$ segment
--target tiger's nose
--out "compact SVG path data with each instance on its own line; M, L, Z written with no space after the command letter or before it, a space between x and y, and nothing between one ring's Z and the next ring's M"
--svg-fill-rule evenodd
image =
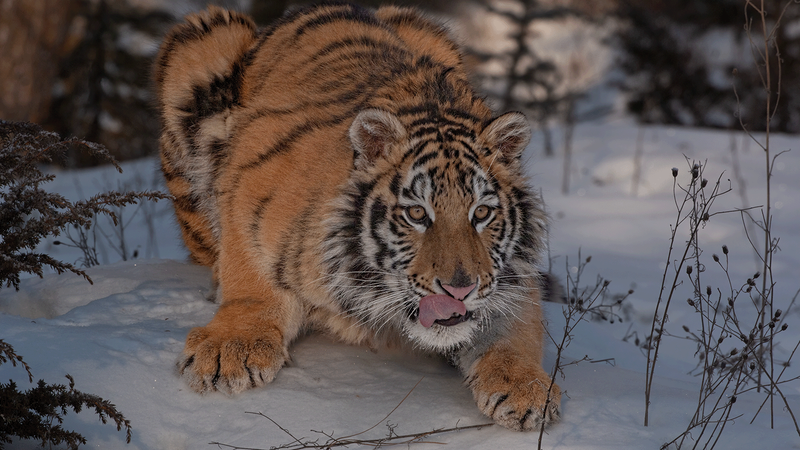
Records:
M468 296L475 288L477 286L477 282L465 287L457 287L449 285L443 284L441 285L443 289L449 293L452 297L458 300L462 300Z

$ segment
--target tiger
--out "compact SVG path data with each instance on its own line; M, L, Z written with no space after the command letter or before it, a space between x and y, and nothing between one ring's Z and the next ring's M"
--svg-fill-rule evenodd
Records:
M306 6L289 12L267 28L258 28L246 14L214 7L189 15L167 33L155 59L154 84L163 129L159 140L161 169L174 200L175 215L192 262L212 268L212 296L219 306L209 324L190 329L176 368L182 378L197 393L221 392L230 395L269 384L290 360L289 347L302 334L318 331L345 343L377 348L399 345L413 351L440 355L459 369L481 412L503 427L524 432L559 420L561 391L542 366L546 330L539 303L543 294L541 265L548 219L541 200L523 173L522 155L531 138L531 128L523 113L511 112L496 116L471 83L462 52L446 28L414 8L387 6L371 9L344 3Z

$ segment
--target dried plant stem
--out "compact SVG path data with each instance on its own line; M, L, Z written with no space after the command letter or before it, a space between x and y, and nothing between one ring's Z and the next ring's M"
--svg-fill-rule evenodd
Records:
M556 347L556 358L553 370L551 374L547 398L541 413L542 417L537 446L537 450L542 450L546 422L544 418L550 404L553 400L550 396L558 374L563 374L563 367L584 361L595 362L609 362L609 359L595 361L587 357L567 363L563 363L563 352L569 345L572 339L574 331L578 324L582 322L587 314L595 314L602 318L610 316L619 319L613 308L619 307L626 298L634 292L630 290L611 304L596 303L605 296L610 281L598 277L594 286L581 288L581 277L587 264L591 261L591 256L582 261L579 249L578 256L579 262L575 276L571 276L569 260L565 260L567 277L566 281L567 295L567 301L563 313L565 320L562 338L558 341L547 331L548 336Z
M764 1L746 0L744 9L745 19L745 30L751 45L751 50L766 94L764 115L765 132L763 145L748 131L739 114L740 125L751 138L759 144L764 152L766 183L766 203L762 212L763 249L758 254L762 263L761 302L761 324L759 334L760 340L765 341L766 317L774 317L774 280L772 270L773 259L777 244L772 235L771 186L772 171L775 157L771 156L770 139L770 129L772 120L776 113L781 98L782 82L782 60L779 47L776 41L776 33L789 6L797 1L788 0L781 9L777 18L770 28L767 19L767 10ZM768 367L759 366L758 379L758 387L762 386L762 374L768 370L770 380L774 379L774 347L771 339L769 339L769 360ZM761 37L758 45L753 41L751 9L761 26ZM770 382L770 426L774 429L774 385ZM774 74L772 74L773 61L777 66ZM758 49L763 45L763 51ZM763 73L759 67L764 67Z
M710 195L706 197L703 191L705 181L702 176L704 166L697 163L689 164L692 176L689 186L685 188L680 187L677 182L678 169L673 168L673 194L677 212L675 221L671 228L670 245L667 254L659 295L651 324L650 337L650 342L647 349L647 361L646 372L644 426L649 426L649 410L653 380L661 342L661 335L668 320L668 312L675 294L677 287L681 285L680 278L686 261L691 258L690 251L694 251L694 257L698 258L698 233L703 224L711 217L722 212L711 213L711 206L717 197L731 190L720 191L721 174ZM667 280L673 260L677 231L689 219L689 237L680 258L675 261L676 266L666 296ZM677 194L679 187L684 193L683 201L678 202ZM688 211L684 211L688 206L692 208Z
M291 438L292 442L278 446L269 447L269 450L285 449L290 450L315 449L329 449L354 445L368 445L378 447L416 443L425 443L444 444L440 442L423 441L423 439L435 435L471 429L478 429L494 425L494 423L488 423L465 426L457 426L449 428L440 428L422 432L400 435L394 434L393 427L389 427L389 434L385 437L365 439L353 439L376 428L389 418L411 394L423 379L420 379L388 414L372 426L360 432L336 438L333 433L311 430L312 432L323 435L328 439L324 442L319 442L319 439L313 440L307 440L297 437L279 423L262 412L246 412L246 413L260 416L268 420ZM224 448L239 450L267 450L262 448L248 447L242 447L214 441L209 444Z
M435 429L424 432L401 435L395 435L374 439L349 439L335 438L324 433L330 440L323 443L319 443L315 441L309 441L305 442L298 440L294 443L274 447L270 447L270 450L287 449L295 450L310 449L326 449L356 445L367 445L381 447L392 445L399 445L415 443L444 444L443 442L426 441L422 441L424 438L438 434L461 431L471 429L478 429L495 425L492 423L487 423L478 425L462 426L458 426L449 428ZM242 447L216 442L211 442L210 445L216 445L221 448L228 448L236 450L267 450L262 448L248 447ZM279 425L276 421L261 413L250 413L259 415L269 420L294 439L297 439L283 427Z

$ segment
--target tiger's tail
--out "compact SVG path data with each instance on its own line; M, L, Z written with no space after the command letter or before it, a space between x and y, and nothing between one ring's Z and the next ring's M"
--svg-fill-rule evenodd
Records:
M162 118L162 134L160 140L161 162L167 185L174 198L176 216L192 260L199 264L212 266L216 258L219 232L219 219L214 192L215 173L225 160L227 142L232 125L231 111L240 104L244 70L248 53L257 39L256 26L248 17L212 6L206 11L188 16L183 24L173 28L165 38L156 60L154 78L159 110Z

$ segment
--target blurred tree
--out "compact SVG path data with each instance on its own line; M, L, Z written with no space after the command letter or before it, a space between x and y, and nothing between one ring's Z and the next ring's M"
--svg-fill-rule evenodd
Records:
M145 156L155 151L160 124L152 109L152 96L150 88L150 67L160 36L173 19L171 15L157 10L144 10L131 6L126 0L80 0L80 9L74 21L81 24L76 47L61 61L49 118L43 123L46 127L63 135L72 135L104 144L117 159L122 160ZM81 166L95 163L81 152L71 152L68 164Z
M763 89L738 89L739 107L731 88L740 78L742 86L761 86L760 76L749 55L751 51L744 29L744 0L623 0L617 13L624 23L617 36L619 47L623 50L620 65L627 76L621 85L628 94L628 107L643 123L661 123L724 128L740 127L735 112L739 109L744 123L763 128L763 106L766 93ZM800 132L800 32L800 5L790 5L771 43L779 46L782 56L782 83L780 97L771 127L776 131ZM789 0L766 0L767 17L774 23ZM717 55L726 50L731 55L717 62L709 55ZM777 60L772 72L777 74ZM777 96L778 91L768 94Z
M578 19L588 22L601 21L616 3L612 0L600 0L593 2L584 2L572 0L475 0L485 11L503 18L508 24L510 45L505 46L503 50L484 50L472 49L471 54L477 58L479 65L478 78L500 111L515 109L526 112L532 120L538 124L543 134L545 155L550 156L554 154L551 135L548 125L551 120L555 118L564 122L567 129L565 140L569 140L571 129L581 118L576 116L575 102L582 96L587 86L580 86L574 81L582 77L573 73L576 60L571 56L567 67L560 67L554 60L540 55L536 48L536 24L559 22L569 19ZM493 66L503 67L501 71L480 69Z
M74 49L79 23L74 21L79 7L80 0L0 0L0 52L4 60L0 67L0 117L9 120L20 120L41 121L48 117L51 103L51 88L55 82L61 60Z
M127 0L0 0L0 50L6 57L6 63L0 66L0 117L11 120L22 120L36 122L64 136L75 136L104 144L117 159L122 160L151 154L155 150L159 124L152 110L149 84L151 60L157 49L158 38L172 19L171 15L157 11L146 11L130 6ZM97 163L80 151L70 151L66 160L68 167Z

